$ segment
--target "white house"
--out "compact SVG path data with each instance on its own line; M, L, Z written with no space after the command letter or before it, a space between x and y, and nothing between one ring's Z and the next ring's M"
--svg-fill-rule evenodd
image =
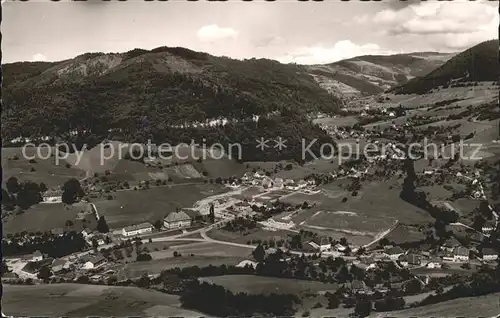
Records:
M327 240L329 239L321 238L316 238L309 242L309 243L313 248L320 251L321 252L331 249L331 243Z
M241 179L243 180L241 181L248 181L252 178L252 174L250 172L246 172Z
M31 261L34 262L42 261L43 259L43 254L38 250L36 251L32 254L32 256Z
M273 185L273 180L267 176L263 178L261 185L265 188L269 188L273 187L274 183Z
M274 183L274 188L276 188L280 189L284 187L284 182L282 178L275 178Z
M51 265L51 269L53 273L57 273L60 272L65 269L68 269L70 264L67 260L63 259L55 259Z
M498 259L498 252L495 250L491 248L485 248L483 249L482 250L482 257L483 261L493 261Z
M298 188L301 189L307 187L308 183L306 181L302 180L300 180L297 184Z
M42 195L43 203L61 203L62 201L62 191L58 190L54 191L47 191Z
M164 218L163 224L165 228L170 229L182 228L189 227L191 224L191 218L188 214L183 211L178 211L170 213L167 217Z
M267 175L262 171L258 171L256 172L255 172L253 176L256 178L260 178L259 179L264 177Z
M441 268L441 264L438 262L430 262L427 264L427 268L432 269L439 269Z
M454 253L453 257L454 261L468 261L469 259L469 249L468 249L464 247L460 246L461 247L457 247L454 251Z
M134 225L126 227L122 229L122 235L126 237L134 236L143 234L150 233L152 232L153 226L149 223L141 223L143 224Z
M83 268L83 269L88 270L95 269L100 267L106 263L106 259L101 255L99 255L95 257L84 263Z

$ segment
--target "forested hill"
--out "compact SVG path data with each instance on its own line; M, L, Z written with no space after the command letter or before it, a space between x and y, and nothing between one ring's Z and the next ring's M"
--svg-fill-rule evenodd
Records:
M498 81L500 76L499 59L499 40L491 40L479 44L455 56L440 67L425 76L415 78L403 85L391 90L398 94L413 94L411 93L421 94L426 93L433 89L446 86L469 82Z
M69 60L54 63L26 62L2 65L4 110L2 114L2 134L4 138L22 136L58 135L73 129L89 130L102 133L110 128L119 128L133 130L140 127L141 118L147 115L151 126L158 128L192 122L202 122L209 118L248 118L254 115L262 115L282 110L306 112L319 110L327 112L336 110L339 104L337 99L321 88L303 66L286 64L264 59L236 60L224 57L218 57L182 48L161 47L150 51L137 49L124 53L88 53Z

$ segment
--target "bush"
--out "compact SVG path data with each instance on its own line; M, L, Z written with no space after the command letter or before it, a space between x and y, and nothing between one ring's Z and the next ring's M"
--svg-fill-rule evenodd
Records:
M137 261L148 261L152 260L152 258L150 254L146 253L141 253L143 254L138 254L136 260Z

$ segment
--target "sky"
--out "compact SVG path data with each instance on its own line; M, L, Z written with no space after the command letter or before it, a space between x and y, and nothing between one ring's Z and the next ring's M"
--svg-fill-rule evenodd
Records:
M93 0L82 2L35 0L25 2L2 0L2 63L21 61L59 61L89 52L125 52L134 48L151 49L162 46L183 47L216 55L240 59L247 58L271 58L285 63L314 64L328 63L360 55L391 54L425 51L458 52L486 40L497 39L499 22L498 1L479 0L475 1L458 0L452 1L386 0L371 2L328 0L324 2L301 2L294 0L278 0L274 2L230 0L226 2L171 0L167 2L135 0L129 0L125 2Z

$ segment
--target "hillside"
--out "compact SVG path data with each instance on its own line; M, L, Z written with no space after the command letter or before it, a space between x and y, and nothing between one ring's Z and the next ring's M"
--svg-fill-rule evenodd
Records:
M380 93L394 86L402 84L415 77L424 75L432 71L450 59L455 54L449 54L429 52L420 52L422 53L401 54L385 56L379 56L373 55L357 57L325 65L313 65L307 67L309 71L315 78L319 82L322 87L334 93L356 97L363 95L371 95Z
M499 40L491 40L479 44L455 56L438 68L426 75L412 79L407 83L391 90L397 94L423 94L428 92L435 88L441 87L451 87L463 85L467 82L481 82L492 81L496 82L499 80L500 72L498 65L498 60Z
M21 135L59 135L73 129L90 130L94 133L105 133L111 128L126 129L131 134L142 128L141 118L147 115L151 126L161 130L165 127L222 117L231 118L250 118L254 115L265 115L279 110L331 112L338 108L338 100L321 88L303 66L281 64L275 61L263 59L238 60L201 53L182 48L161 47L150 51L136 49L125 53L88 53L69 60L51 63L16 63L3 65L4 86L3 97L6 107L2 115L2 134L4 139Z

